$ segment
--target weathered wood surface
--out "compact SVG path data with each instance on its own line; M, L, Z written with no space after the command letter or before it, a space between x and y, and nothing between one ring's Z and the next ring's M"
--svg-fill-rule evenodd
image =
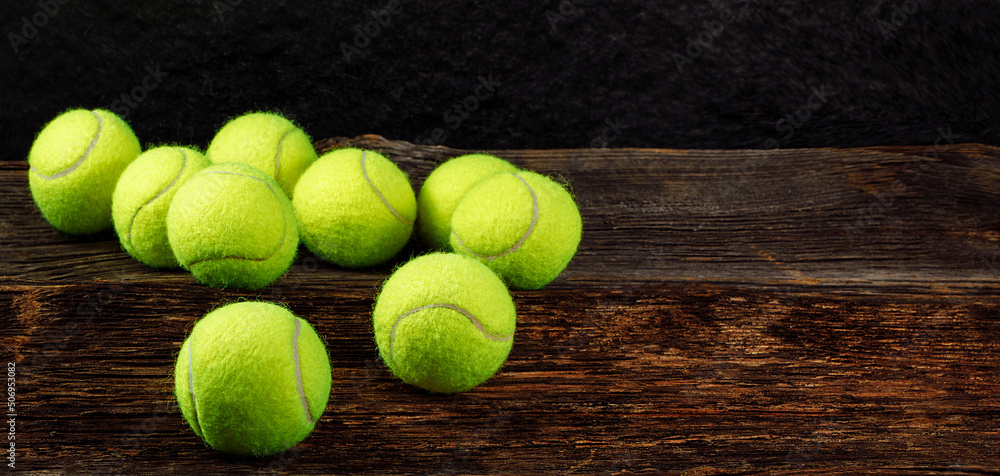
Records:
M128 258L110 234L87 239L67 238L52 230L33 207L26 186L26 163L0 163L0 318L2 358L18 363L18 469L39 474L462 473L537 474L774 474L943 474L1000 473L1000 149L972 144L923 147L759 151L621 150L495 151L519 165L563 178L573 186L586 222L580 251L561 278L540 291L514 291L519 317L514 349L502 372L475 390L453 397L431 396L399 383L379 364L368 321L375 292L392 267L348 272L317 261L305 251L287 277L261 292L226 291L199 286L186 273L154 271ZM175 353L196 319L220 303L244 297L283 301L327 338L335 374L331 402L315 433L289 453L263 460L226 457L202 446L173 405L171 372ZM435 164L462 151L363 137L319 142L321 150L345 143L382 150L410 174L416 188Z

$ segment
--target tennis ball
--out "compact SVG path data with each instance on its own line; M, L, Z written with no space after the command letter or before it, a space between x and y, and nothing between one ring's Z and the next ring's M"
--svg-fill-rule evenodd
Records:
M582 233L582 220L578 209L572 197L561 185L546 177L532 172L520 171L495 175L482 180L466 193L452 214L450 243L455 251L475 257L495 271L513 287L524 289L538 289L555 279L565 268L576 252Z
M36 138L29 153L29 186L33 199L47 221L57 230L74 235L92 234L111 228L111 207L113 191L121 173L141 152L139 141L127 123L114 113L100 109L92 110L74 109L61 114L46 125Z
M296 255L299 237L291 204L275 180L266 174L250 166L239 163L224 163L210 166L195 174L178 189L167 211L167 234L170 246L181 266L190 271L198 281L209 286L259 289L272 283L288 270Z
M331 367L325 345L310 324L281 306L263 302L240 302L218 308L200 319L180 348L174 372L175 394L183 415L195 433L211 447L222 452L240 455L267 456L287 450L305 438L313 429L326 408L331 388Z
M516 321L515 307L510 294L501 279L484 265L468 257L450 253L432 253L414 259L398 268L384 284L374 306L373 323L375 338L381 356L394 375L407 383L432 392L452 394L468 390L480 384L496 373L506 359L512 347Z
M168 243L166 227L166 216L171 200L181 185L198 171L210 165L210 161L201 153L190 148L165 146L148 150L142 154L125 169L119 180L112 197L112 215L115 229L123 248L136 259L152 267L164 268L179 267L178 263Z
M277 114L257 112L243 115L227 122L218 132L207 149L206 154L214 163L237 162L248 164L268 174L279 183L286 194L290 197L300 176L318 158L308 135L289 120Z
M399 252L411 236L417 211L414 193L406 175L393 162L376 152L357 149L340 149L325 154L304 173L296 187L292 202L301 231L303 241L309 250L327 261L340 266L351 268L372 266L387 261Z
M451 159L438 166L425 180L417 197L418 211L417 230L423 241L432 249L450 249L450 222L453 211L464 194L479 181L496 173L517 171L516 167L503 159L487 154L470 154Z

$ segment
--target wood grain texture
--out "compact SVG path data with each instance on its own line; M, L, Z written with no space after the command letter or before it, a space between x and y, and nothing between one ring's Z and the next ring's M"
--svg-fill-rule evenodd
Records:
M0 163L0 346L18 369L18 469L37 474L491 473L496 474L1000 474L1000 262L1000 149L974 144L940 146L758 151L613 150L494 151L522 167L559 176L573 187L586 223L580 251L561 278L539 291L514 291L519 316L514 348L501 373L478 388L454 397L429 395L396 381L379 362L370 327L370 311L379 284L399 262L369 270L347 271L319 262L305 250L288 276L261 292L226 291L197 285L185 272L152 270L128 258L110 233L80 240L54 232L31 204L24 163ZM331 402L313 435L287 453L262 460L227 457L204 447L186 425L171 396L173 359L192 324L209 309L240 298L278 300L312 323L327 340L335 373ZM365 137L320 141L320 151L349 144L383 151L409 173L416 189L439 161L466 152ZM404 255L423 251L413 244Z

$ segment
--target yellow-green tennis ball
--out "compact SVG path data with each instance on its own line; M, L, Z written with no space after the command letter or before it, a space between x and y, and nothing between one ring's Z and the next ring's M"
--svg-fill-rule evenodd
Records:
M432 392L452 394L469 390L491 377L503 364L512 348L516 322L516 312L510 293L499 277L484 265L468 257L450 253L432 253L413 259L396 270L384 284L377 298L373 313L374 334L380 354L392 373L405 382Z
M290 201L273 178L250 166L239 163L224 163L210 166L195 174L178 189L167 212L167 233L170 246L181 266L190 271L199 282L214 287L232 287L244 289L259 289L272 283L288 270L295 257L299 241L299 235Z
M425 180L417 197L418 211L417 230L424 243L434 249L450 249L450 222L453 211L462 197L470 188L481 180L497 173L518 171L514 165L500 158L486 154L470 154L451 159L438 166Z
M303 241L309 250L331 263L350 268L373 266L387 261L399 252L411 236L417 211L414 193L406 175L393 162L376 152L357 149L340 149L325 154L304 173L295 189L293 203Z
M112 198L112 215L115 229L123 248L136 259L152 267L167 268L179 266L167 239L166 216L171 200L181 185L197 172L210 165L210 161L201 153L193 149L182 147L165 146L147 150L131 163L121 175Z
M141 152L139 141L128 124L114 113L102 109L92 110L75 109L62 113L45 126L37 137L29 153L29 187L34 200L48 222L56 229L69 234L78 235L91 234L112 228L111 209L112 195L119 177L124 170Z
M578 208L571 195L559 184L547 177L527 171L493 175L481 181L466 193L454 211L451 222L452 232L450 241L454 251L475 257L495 271L513 287L524 289L538 289L555 279L565 268L576 252L582 233L582 221Z
M238 162L250 165L268 174L278 182L286 194L291 197L295 186L301 175L316 159L317 155L309 137L304 131L287 119L277 114L257 112L244 115L228 121L218 132L205 153L213 163Z
M283 307L266 302L240 302L216 309L200 319L181 347L174 371L175 394L183 415L195 433L211 447L222 452L239 455L268 456L287 450L308 436L325 410L331 390L331 367L325 345L310 324Z

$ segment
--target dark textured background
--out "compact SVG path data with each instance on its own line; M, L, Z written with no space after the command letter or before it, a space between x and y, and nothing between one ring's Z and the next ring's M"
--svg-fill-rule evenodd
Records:
M131 2L60 0L7 0L0 7L0 91L0 131L5 159L24 159L36 132L62 109L105 107L124 112L144 144L175 142L205 147L226 118L254 109L281 111L297 121L316 139L372 133L394 139L471 149L576 148L605 145L598 137L615 122L618 130L606 135L608 147L737 148L927 144L943 140L1000 144L998 67L1000 2L967 0L945 2L926 0L793 2L789 1L603 2L572 0L477 6L466 2L440 1L428 5L396 0L389 22L372 36L355 38L373 18L369 12L390 5L388 0L369 2L257 2L246 0ZM832 93L817 108L798 111L820 88ZM500 86L473 101L480 78L491 78ZM341 44L364 47L345 58ZM689 44L700 35L707 48ZM25 29L24 18L43 26ZM132 107L120 98L134 95ZM150 68L163 74L148 78ZM791 113L795 122L780 121Z

